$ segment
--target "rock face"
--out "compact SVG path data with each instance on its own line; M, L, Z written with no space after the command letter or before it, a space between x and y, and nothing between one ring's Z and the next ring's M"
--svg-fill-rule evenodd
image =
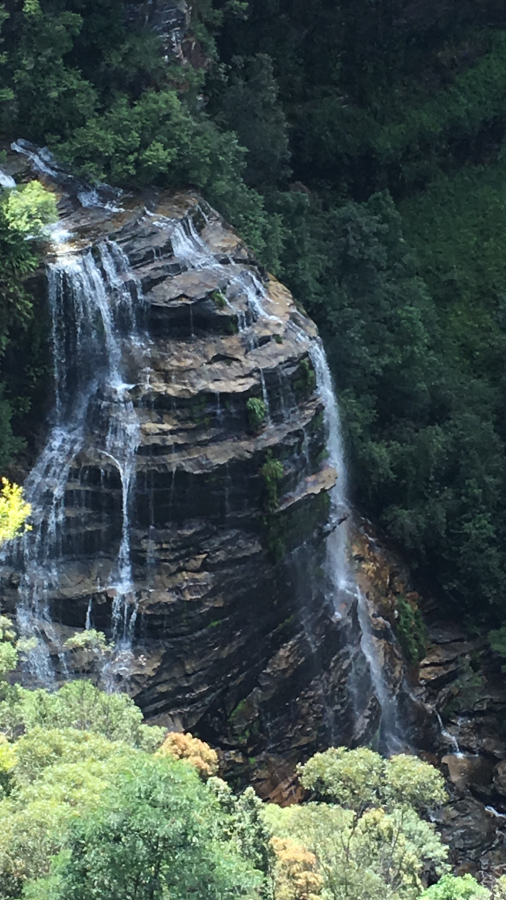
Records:
M107 448L122 444L110 423L104 379L89 401L84 437L62 480L63 502L56 577L44 591L44 608L31 611L58 667L66 655L61 644L66 635L88 624L112 634L118 594L114 573L124 548L126 522L132 583L122 601L131 632L126 662L129 689L150 720L175 729L191 729L220 749L227 768L239 776L254 769L262 794L289 797L294 763L330 742L352 743L374 735L380 714L360 649L354 606L339 620L329 600L324 568L328 525L328 495L337 475L326 463L323 410L309 351L317 336L313 323L297 309L287 289L258 268L237 236L197 196L152 194L84 210L67 189L60 205L65 215L61 224L72 234L69 246L47 248L50 264L65 256L67 281L72 253L106 274L109 259L122 256L108 282L113 285L107 301L121 331L125 288L138 300L138 335L123 354L120 386L115 389L136 419L123 431L136 430L134 477L126 496L123 471ZM4 568L7 606L14 613L23 563L17 560ZM87 349L88 380L103 363L93 357L101 334L95 323ZM81 376L67 373L66 390ZM351 672L360 691L348 690ZM112 675L119 682L123 673L118 663ZM69 316L70 300L65 300L61 316Z

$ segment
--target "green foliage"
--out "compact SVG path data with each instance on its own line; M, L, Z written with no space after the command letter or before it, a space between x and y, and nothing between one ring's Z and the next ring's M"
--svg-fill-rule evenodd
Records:
M88 649L104 651L107 646L107 637L102 633L92 628L76 633L66 640L64 645L66 649Z
M14 366L8 354L17 334L28 331L33 315L33 306L24 281L38 266L38 248L32 241L26 241L27 235L38 237L41 233L43 226L55 220L56 210L54 197L37 182L30 182L21 188L0 191L0 361L4 383L0 382L0 469L4 469L22 446L22 442L14 436L11 422L13 414L13 402L5 397L6 390L15 384L20 372L29 370L32 360L16 358ZM5 363L11 364L6 370ZM33 357L37 350L33 347Z
M360 813L370 806L381 806L388 810L406 805L418 811L424 811L444 802L446 798L443 778L440 772L432 766L415 757L402 754L386 759L368 748L347 749L340 746L315 755L299 770L302 785L320 797Z
M252 397L248 399L246 406L248 421L250 428L253 432L258 432L262 427L264 425L267 414L267 409L264 401L258 398Z
M503 625L498 629L490 631L488 636L491 649L502 658L506 658L506 625ZM501 668L504 673L506 670L506 663Z
M443 868L447 851L434 831L434 827L417 816L413 810L396 809L390 814L381 809L370 809L358 818L351 810L325 804L310 803L304 806L292 807L277 814L278 822L272 824L276 835L298 838L316 857L319 871L322 875L325 893L332 900L417 900L421 887L421 875L424 863L429 861L439 869Z
M427 632L422 615L418 607L409 602L406 598L399 596L396 601L396 609L398 616L395 626L396 634L405 656L408 662L413 665L417 665L426 655L427 645Z
M420 900L489 900L491 893L487 889L483 887L469 874L460 877L456 877L448 874L442 877L438 883L432 886L422 893Z
M4 680L5 676L16 668L18 657L18 653L15 646L15 633L12 627L10 620L3 616L0 616L0 682Z
M105 694L87 681L75 681L64 685L57 692L49 693L43 689L31 691L18 687L14 689L14 696L0 703L0 730L9 735L17 734L21 730L30 731L34 728L71 728L102 735L110 741L123 741L134 747L152 751L162 742L164 729L144 725L141 711L128 696L119 694Z
M20 533L23 527L27 528L25 523L31 512L31 505L25 501L23 490L20 486L11 483L6 479L2 479L2 488L0 491L0 545L4 542L12 539Z
M37 882L25 891L25 897L83 900L121 900L130 896L142 900L161 900L165 897L184 900L190 895L195 898L223 900L239 897L255 898L260 878L251 867L247 866L229 843L212 841L211 822L214 814L212 796L201 783L196 773L181 763L164 760L147 759L121 772L104 796L102 804L96 812L83 815L72 824L65 850L55 862L51 876L41 884Z
M315 855L319 873L323 879L324 896L336 900L416 900L422 888L421 876L425 864L432 864L440 872L445 871L447 851L433 827L418 814L445 800L444 780L437 770L418 759L402 755L386 760L367 748L351 750L340 747L316 754L300 770L301 782L305 788L329 802L311 802L281 810L271 806L265 810L265 818L277 837L294 838Z
M316 386L316 375L308 359L304 359L301 363L296 377L293 382L293 387L296 397L303 398L313 393Z
M32 181L16 189L5 191L0 203L0 209L9 229L24 235L36 237L41 235L46 225L57 221L58 217L55 198L38 181Z
M284 468L281 461L275 459L272 455L272 451L268 451L266 461L260 469L259 473L262 483L262 506L266 513L274 513L277 509L279 505L279 486L284 474Z
M216 305L220 309L224 309L227 303L226 298L223 293L219 290L214 290L211 294L211 296Z
M216 818L215 824L217 837L230 841L243 858L247 860L266 877L270 876L274 863L274 856L270 842L271 831L267 824L263 815L264 804L257 796L253 788L249 787L237 797L230 788L221 778L211 778L207 785L218 801L222 815Z
M247 184L257 188L284 180L289 172L287 165L290 157L288 144L287 121L278 97L278 86L276 82L271 58L263 53L248 59L235 59L224 89L219 92L219 107L218 120L222 120L228 129L236 133L240 144L248 150L244 178Z

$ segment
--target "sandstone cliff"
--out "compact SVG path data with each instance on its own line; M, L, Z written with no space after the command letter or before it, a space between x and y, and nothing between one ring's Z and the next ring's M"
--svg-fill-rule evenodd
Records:
M30 548L7 567L6 601L11 611L30 602L33 625L48 647L59 678L68 664L80 674L88 673L86 656L76 661L63 647L64 637L87 624L112 635L118 595L114 574L127 542L132 581L122 601L132 635L107 673L117 684L126 683L149 719L176 729L193 729L220 749L230 771L255 770L265 793L274 790L298 759L331 742L351 743L377 731L379 712L366 663L361 653L353 604L339 620L325 579L326 538L330 531L328 494L338 474L328 465L322 401L309 351L317 336L314 326L275 278L260 270L235 233L194 194L114 197L99 192L83 207L83 186L65 182L65 192L45 173L45 183L60 191L63 243L48 246L47 261L61 295L52 334L67 369L56 392L60 407L86 378L88 394L75 456L69 455L67 468L45 467L47 484L40 487L41 517L35 531L47 535L58 479L63 497L53 543L36 560ZM118 335L131 327L128 296L135 299L136 336L121 343L121 379L114 406L107 383L108 319ZM84 275L72 276L73 260L84 259L94 278L108 279L106 319L97 327L97 309L83 311ZM132 481L126 498L123 468L114 461L132 430L136 431ZM38 605L27 599L27 568L36 572ZM50 435L44 453L51 455L55 438ZM352 669L355 689L348 687Z

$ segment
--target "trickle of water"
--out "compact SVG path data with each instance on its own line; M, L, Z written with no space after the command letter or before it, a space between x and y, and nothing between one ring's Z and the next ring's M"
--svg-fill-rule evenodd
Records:
M271 420L269 399L264 375L263 368L259 367L261 387L262 387L262 397L266 412L266 423L269 424Z
M279 323L279 318L268 313L264 305L266 298L266 292L261 282L253 272L248 269L243 269L238 265L231 261L225 266L216 259L197 232L195 225L191 216L175 221L162 216L154 215L153 223L169 233L174 257L188 269L206 269L217 270L226 274L229 286L239 294L245 296L250 316L255 320L261 316ZM240 332L246 330L247 322L243 314L238 311L238 324Z
M406 748L406 740L402 738L398 717L397 705L384 676L381 659L375 646L370 620L370 614L367 600L361 591L357 590L357 614L362 634L361 639L361 648L368 664L375 693L381 709L381 717L379 737L379 747L389 755Z
M355 599L357 603L357 615L361 631L360 646L367 663L374 691L381 709L380 737L380 747L390 754L406 746L406 741L402 738L396 703L385 678L380 657L373 636L367 599L358 588L347 558L347 532L346 521L348 514L346 469L341 430L340 418L331 375L323 346L318 339L310 344L309 353L316 376L317 386L324 405L324 416L327 428L327 446L330 464L335 468L338 474L336 485L330 493L330 523L333 529L327 540L327 558L326 563L328 579L334 590L334 606L337 616L341 614L340 605L348 606Z
M122 212L122 208L116 205L115 200L121 196L123 192L104 184L93 187L87 183L70 175L47 148L39 148L24 139L19 139L11 144L12 150L28 158L34 170L48 177L57 183L77 190L77 198L84 208L100 207L113 212Z
M439 724L441 736L451 745L454 755L459 758L463 758L464 754L461 752L459 744L457 739L455 735L451 734L444 726L442 719L438 711L434 710L436 716Z
M85 630L89 631L92 627L92 597L90 597L88 604L85 623Z
M13 177L4 172L0 168L0 187L7 189L11 189L16 187L16 183Z

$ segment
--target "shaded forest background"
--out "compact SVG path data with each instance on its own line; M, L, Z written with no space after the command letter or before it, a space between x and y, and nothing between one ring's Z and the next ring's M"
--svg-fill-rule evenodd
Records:
M288 285L322 330L340 401L355 504L378 522L422 576L430 578L444 599L476 623L500 624L506 616L506 13L503 0L335 0L195 0L192 13L192 62L165 58L157 34L144 26L143 3L116 0L8 0L1 8L0 88L2 140L23 137L50 148L76 172L128 188L152 184L195 187L238 228L263 263ZM34 268L35 252L10 228L0 205L0 339L2 391L0 398L0 466L5 469L27 436L47 364L43 306L19 288L20 278Z

